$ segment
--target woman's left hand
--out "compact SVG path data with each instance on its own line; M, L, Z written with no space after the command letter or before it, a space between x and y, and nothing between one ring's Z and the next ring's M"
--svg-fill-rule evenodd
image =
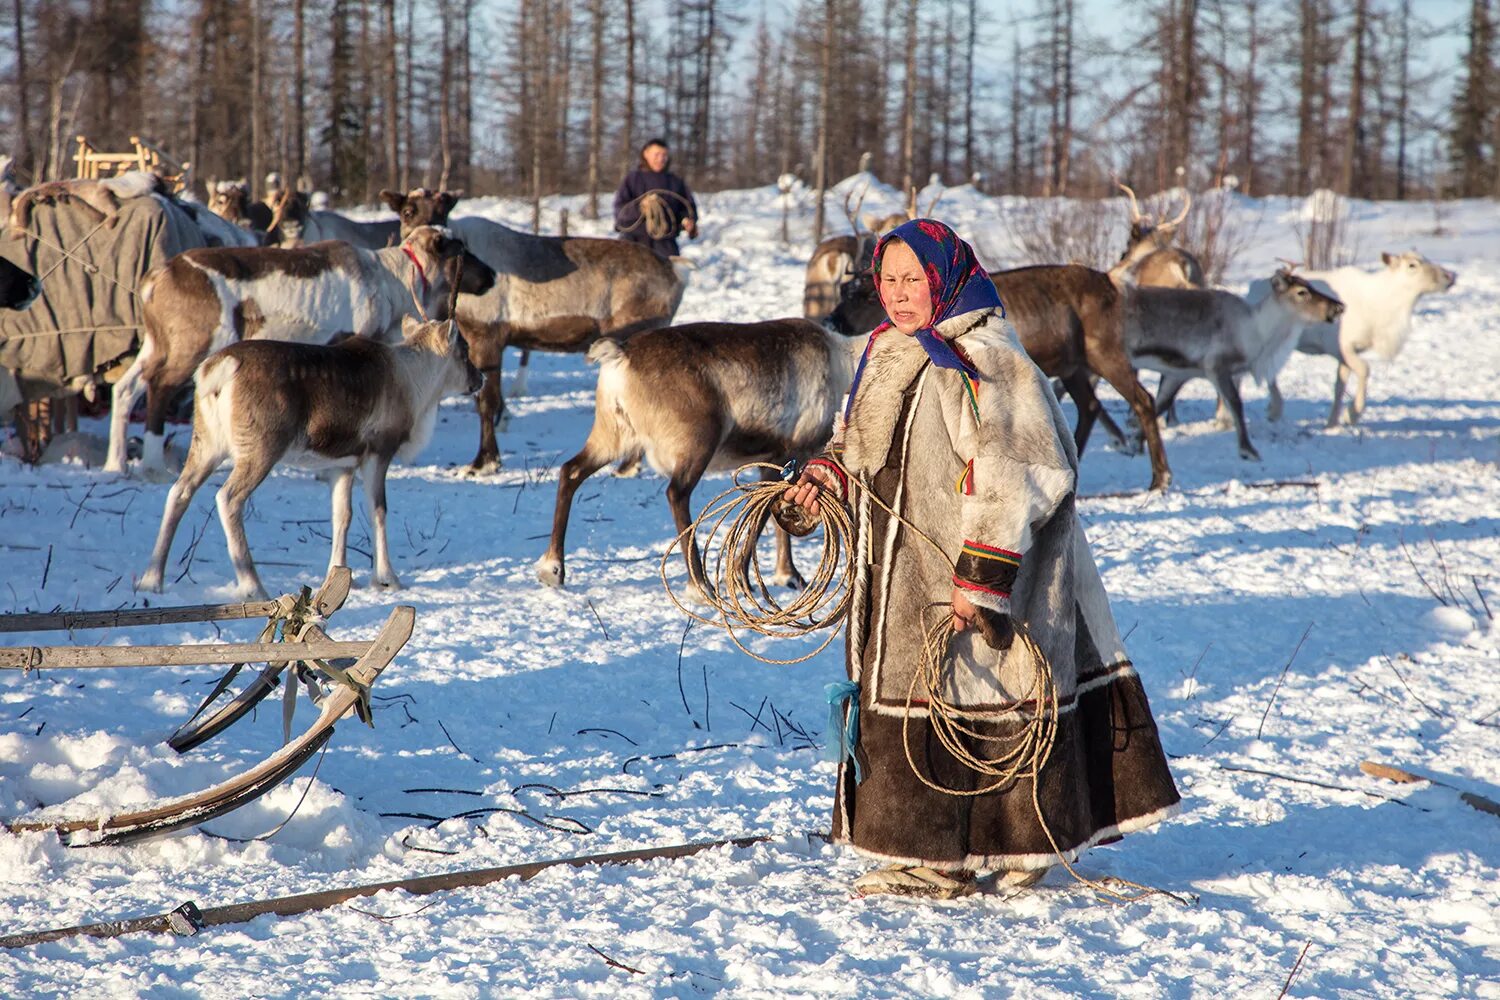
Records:
M975 620L978 610L975 605L970 601L961 588L954 586L952 590L951 602L955 633L961 633L978 625Z

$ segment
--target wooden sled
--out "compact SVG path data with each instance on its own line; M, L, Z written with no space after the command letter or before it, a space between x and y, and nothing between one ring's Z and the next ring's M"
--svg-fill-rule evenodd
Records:
M340 642L332 640L318 624L302 621L296 641L170 646L41 647L0 648L0 669L104 668L188 664L269 662L259 678L227 704L199 720L196 715L173 735L194 746L222 731L247 712L271 690L288 663L304 664L335 683L322 702L319 717L308 729L258 765L212 788L150 808L82 819L12 821L0 824L12 832L55 830L71 847L122 843L204 822L254 800L294 774L331 736L335 725L352 712L369 723L368 691L412 635L416 611L408 605L394 608L374 641ZM285 597L278 601L110 612L73 612L54 615L0 616L0 631L88 628L274 616L292 607L333 611L348 595L349 570L334 570L315 596L305 590L301 598ZM272 660L295 653L296 659Z

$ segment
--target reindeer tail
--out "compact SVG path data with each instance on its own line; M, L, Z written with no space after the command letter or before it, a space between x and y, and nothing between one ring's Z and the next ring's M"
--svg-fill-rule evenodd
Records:
M601 338L588 348L586 358L589 363L607 367L625 363L627 360L619 342L611 338Z

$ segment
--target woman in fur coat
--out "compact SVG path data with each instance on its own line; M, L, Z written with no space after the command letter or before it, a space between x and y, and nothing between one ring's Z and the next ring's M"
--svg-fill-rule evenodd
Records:
M856 880L855 891L950 897L973 892L977 875L997 871L1011 885L1032 884L1059 859L1166 819L1180 803L1142 685L1127 656L1075 509L1077 459L1072 437L1048 381L1021 347L995 290L970 248L942 223L921 218L896 229L877 246L873 267L888 321L873 333L848 397L842 440L807 469L788 499L815 514L819 491L828 490L849 506L856 525L853 593L847 626L846 749L838 768L833 837L884 866ZM1035 804L1029 777L974 795L996 781L956 759L932 731L920 684L911 694L928 627L951 609L955 633L943 671L947 714L983 739L965 738L970 753L991 758L1034 719L1037 661L1014 629L1024 629L1049 666L1058 706L1056 740L1040 772ZM882 503L942 547L943 553L887 513Z

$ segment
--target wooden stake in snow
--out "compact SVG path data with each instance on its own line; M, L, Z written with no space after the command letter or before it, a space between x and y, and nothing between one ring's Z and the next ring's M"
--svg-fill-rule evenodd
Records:
M1500 802L1458 788L1448 783L1389 765L1367 760L1360 763L1360 770L1369 775L1400 783L1430 783L1459 793L1460 800L1474 809L1500 818Z

